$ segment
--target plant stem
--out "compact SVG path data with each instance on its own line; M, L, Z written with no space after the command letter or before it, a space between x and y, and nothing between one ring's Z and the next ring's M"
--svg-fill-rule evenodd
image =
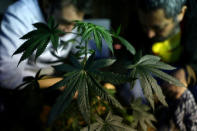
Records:
M85 53L84 64L85 66L87 59L88 47L88 43L86 41L85 43Z

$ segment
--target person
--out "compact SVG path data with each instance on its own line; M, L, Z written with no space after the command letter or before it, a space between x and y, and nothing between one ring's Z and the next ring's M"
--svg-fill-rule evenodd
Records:
M134 2L130 2L131 6L136 5L130 15L129 24L125 30L124 35L127 40L136 48L137 52L142 51L143 54L151 54L155 55L160 56L162 61L177 67L177 69L166 73L170 74L175 73L175 77L182 82L184 81L187 88L173 86L165 83L162 87L163 90L169 90L170 93L165 93L166 97L169 98L168 104L175 105L171 111L174 116L174 122L176 127L180 129L194 130L197 128L196 125L197 114L196 111L196 104L193 97L197 98L194 94L196 94L196 79L195 75L197 71L196 68L196 57L195 53L196 39L195 37L197 28L194 26L197 18L196 11L197 2L192 0L137 0ZM137 85L138 89L127 91L131 88L128 86L124 86L124 89L121 88L123 93L122 97L128 104L128 98L131 99L134 93L138 97L144 98L144 95L139 96L140 94L141 87ZM117 55L119 58L130 59L134 58L126 52L124 48L118 50L119 53ZM189 127L187 126L187 122L194 124ZM167 94L173 94L175 97L171 97ZM177 116L177 112L183 114ZM170 105L168 109L172 109ZM164 112L160 112L159 116ZM180 126L180 121L183 126ZM179 103L177 106L177 101ZM129 97L128 92L130 95Z
M41 68L46 68L50 66L50 65L44 62L53 61L57 59L50 53L51 47L47 47L46 51L39 57L36 63L33 62L31 58L23 62L17 67L21 54L12 56L14 52L24 41L20 40L21 37L27 33L33 30L34 28L32 24L39 22L46 23L50 16L53 16L55 20L59 25L58 28L65 32L71 32L74 25L73 20L83 20L84 16L89 10L90 4L90 0L81 0L77 1L73 0L55 0L57 1L49 0L20 0L9 6L3 17L1 25L0 36L0 87L7 89L14 89L18 86L23 82L23 78L27 76L35 76L36 72ZM47 87L62 79L60 78L55 78L47 81L39 81L41 87ZM58 55L66 57L72 49L72 45L70 42L65 50L58 49ZM75 35L71 33L66 34L59 39L66 41L75 37Z
M50 52L52 47L47 47L44 53L38 58L36 64L31 58L23 62L17 67L21 54L12 56L16 49L20 47L24 41L20 39L22 36L35 29L32 24L39 22L46 23L50 16L53 16L55 20L59 25L58 28L65 32L72 32L76 31L72 29L74 25L73 20L83 20L85 14L89 12L90 8L91 0L25 0L19 0L14 3L10 5L4 14L1 22L0 37L0 120L2 124L0 129L4 128L3 125L8 125L9 122L15 129L14 125L20 124L20 121L25 126L27 125L28 130L36 130L34 129L29 129L28 126L32 124L38 124L36 121L40 110L37 108L41 108L43 100L40 96L40 92L36 93L32 91L23 91L25 90L15 91L16 87L23 83L23 78L27 76L35 76L38 70L43 69L45 73L46 69L48 74L53 73L50 68L51 65L45 62L57 60ZM46 88L61 80L61 77L56 77L38 81L41 88ZM73 46L70 42L65 50L61 50L61 48L57 50L59 56L67 57L69 53L73 50ZM75 35L71 33L66 33L66 35L60 37L61 40L66 41L75 37ZM57 91L52 91L55 93L44 93L48 99L47 102L50 100L54 101ZM29 106L29 99L32 95L33 92L34 100ZM34 113L28 111L30 108L34 110ZM34 128L39 128L35 125ZM4 130L9 130L8 127ZM32 122L26 122L27 120ZM50 94L48 98L47 96Z
M173 76L182 82L185 86L191 89L195 88L195 74L193 69L195 69L195 61L194 57L190 58L191 54L195 54L187 49L191 48L191 41L195 41L194 37L188 37L187 33L196 29L197 28L192 28L187 25L192 20L196 19L196 16L191 16L191 8L187 5L186 0L137 0L137 12L139 25L142 32L138 31L139 35L141 32L140 38L143 42L139 40L138 42L142 42L136 47L143 48L144 52L153 54L161 57L161 60L174 66L178 68L171 72L167 72L170 74L173 72ZM161 85L162 89L164 90L164 93L169 101L167 101L169 105L169 109L172 113L173 121L176 127L180 130L196 130L197 126L197 119L196 104L192 94L189 90L183 87L179 87L171 85L166 82L165 84ZM193 83L188 81L189 80L193 79ZM195 6L196 2L192 5ZM188 64L192 66L188 66Z
M164 95L166 96L166 100L168 104L168 107L164 107L162 105L159 110L157 110L155 114L158 119L157 125L158 129L159 130L163 131L172 129L174 128L178 130L185 131L189 130L194 131L196 130L197 126L197 110L196 112L197 107L196 103L192 94L186 87L187 87L187 83L185 77L185 73L183 69L177 69L179 70L173 72L172 75L178 79L186 86L184 87L180 87L172 85L166 82L163 82L161 85Z

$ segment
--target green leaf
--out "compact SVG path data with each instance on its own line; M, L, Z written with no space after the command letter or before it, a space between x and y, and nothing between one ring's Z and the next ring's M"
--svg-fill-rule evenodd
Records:
M106 41L107 45L112 52L113 53L114 52L113 49L113 45L112 44L113 42L111 34L110 35L109 31L107 31L104 27L98 26L96 26L97 33L98 31L102 37L103 35L104 40Z
M142 57L137 63L138 64L144 64L142 65L150 64L154 64L160 61L160 57L152 55L146 55Z
M51 16L48 21L48 26L51 30L52 29L55 27L55 21L53 17Z
M140 83L143 89L145 95L153 108L154 110L154 104L153 91L159 100L162 104L167 105L165 98L160 87L157 83L157 81L152 77L154 76L166 81L170 83L170 84L174 84L177 86L185 86L173 77L167 74L160 70L160 69L169 70L175 69L175 68L169 65L162 62L160 62L160 58L156 56L150 55L146 55L144 56L134 64L129 64L125 66L128 69L133 69L130 74L131 79L132 78L135 77L140 79ZM133 87L134 82L133 84L131 81L131 87Z
M129 76L132 81L130 82L130 86L132 90L134 86L137 78L136 68L134 69L130 72Z
M31 31L20 38L21 39L28 39L38 37L41 35L43 34L41 33L47 33L42 30L34 30L32 31Z
M38 38L37 39L33 37L25 42L22 46L21 44L21 48L20 46L18 50L17 48L17 51L13 54L15 54L19 53L24 52L21 58L20 59L19 63L17 64L19 65L21 61L25 60L26 59L32 55L38 46L40 52L43 45L44 44L48 44L48 41L43 41L48 38L48 34L45 34L43 35ZM28 43L29 45L29 46L27 45ZM41 54L36 54L39 55Z
M168 74L161 71L157 69L151 68L146 69L148 70L154 74L156 76L162 79L163 80L164 80L170 84L177 85L175 86L185 87L184 84L183 84L178 80L174 77L169 75Z
M153 124L151 123L153 122L157 121L156 120L154 116L150 113L149 112L150 108L144 104L142 104L140 99L136 99L138 100L133 101L131 105L131 109L133 110L132 116L133 114L134 119L134 123L136 124L135 126L139 128L137 128L138 130L142 129L142 131L147 131L147 126L152 126L154 128Z
M57 48L59 43L58 39L59 41L59 36L56 34L51 34L50 38L54 49L57 50Z
M48 120L48 124L51 124L57 117L57 116L61 114L64 110L65 109L68 107L72 100L73 95L74 97L74 92L76 92L75 88L68 88L70 87L66 88L63 94L59 97L58 98L55 104L52 108L50 112Z
M43 53L47 46L49 42L49 39L43 39L40 43L38 48L36 54L35 60Z
M165 70L172 70L176 69L176 68L172 66L162 62L158 62L155 64L151 64L153 63L146 65L148 67L160 69Z
M99 79L104 82L108 82L113 84L115 85L119 85L125 83L129 81L129 79L126 75L122 74L115 73L111 72L94 71L91 73L90 71L90 73Z
M59 47L60 46L61 47L62 45L63 49L67 49L69 43L80 43L75 39L77 38L74 38L66 41L62 41L61 39ZM75 49L77 47L76 45Z
M76 58L75 56L71 55L70 54L69 59L74 67L79 68L77 69L82 69L83 67L82 66Z
M93 88L92 90L93 90L95 94L99 96L103 99L106 100L111 104L120 109L124 109L123 108L121 105L114 97L107 93L107 92L98 82L91 74L89 74L90 78L89 82L90 86ZM93 86L91 86L91 85L95 85Z
M16 87L16 90L21 88L22 89L30 88L31 89L35 89L39 90L40 88L38 83L38 79L39 81L41 79L43 75L40 75L41 69L40 69L33 78L33 76L30 76L24 77L23 81L25 82L20 85Z
M24 77L23 80L25 82L30 82L34 80L34 77L32 76L26 76L28 77Z
M96 30L94 30L93 32L95 43L96 41L96 45L100 52L102 49L102 37L101 39L99 32L98 34Z
M129 65L125 65L123 66L127 69L134 69L139 65L137 64L130 64Z
M25 88L32 88L32 84L28 81L26 82L24 82L15 88L15 90L19 90Z
M65 35L65 32L62 31L58 29L55 29L54 32L56 34L59 36L60 35Z
M136 53L135 49L127 40L120 36L113 36L115 37L120 40L120 41L126 48L130 53L134 55Z
M91 27L87 29L83 32L82 37L81 43L84 41L90 40L91 36L92 38L92 33L94 28L92 27Z
M121 25L120 25L117 30L116 33L116 35L119 35L121 31Z
M139 68L141 69L137 69L137 73L141 76L139 76L140 83L142 87L145 97L147 98L151 105L154 110L154 99L152 89L147 77L146 76L144 73L146 70L143 70L143 68Z
M136 130L122 123L123 118L119 116L115 115L114 115L110 112L106 115L108 116L104 119L106 120L104 120L98 116L96 114L95 117L97 121L97 122L94 123L90 125L90 130L93 131L134 131ZM88 131L88 127L85 127L84 129L83 127L81 131Z
M152 55L146 55L142 57L137 61L136 62L135 64L128 64L124 66L125 68L130 69L136 68L138 66L147 66L148 68L148 65L159 67L156 65L159 63L160 57Z
M51 29L44 23L36 23L32 25L37 28L39 30L49 31Z
M162 92L161 88L157 83L157 82L151 75L146 72L144 72L150 84L151 84L152 88L154 91L158 99L163 105L168 106L168 105L165 100L165 97Z
M75 77L76 81L70 81L72 82L67 81L70 79L66 79L62 80L62 84L63 86L67 85L67 86L64 91L63 94L62 94L58 97L56 102L55 105L54 104L50 112L48 120L48 124L50 124L56 119L59 114L63 113L63 112L69 105L73 98L73 97L77 90L77 88L79 85L78 86L78 81L80 78L80 76L78 75L76 76ZM61 83L60 81L59 83Z
M27 41L22 44L14 53L13 55L21 53L23 53L22 58L21 56L19 63L17 64L20 64L20 62L26 59L32 55L37 48L37 50L35 60L43 53L49 43L49 40L51 40L54 48L57 49L59 40L58 42L60 32L57 30L55 29L57 28L54 24L54 23L53 19L49 19L51 20L47 23L50 25L48 25L44 23L37 23L33 24L37 29L30 32L24 35L21 39L27 39ZM49 27L50 26L52 27Z
M36 79L39 78L41 70L41 69L36 73L35 77Z
M19 63L18 64L19 66L20 62L21 62L31 56L38 45L39 43L38 44L39 40L35 40L32 44L31 42L31 46L30 44L29 46L24 52L21 58L20 59Z
M77 77L79 73L77 70L76 72L72 72L66 73L66 77L65 75L64 78L60 81L51 86L47 88L47 90L56 89L57 89L64 86L68 86L68 84L69 80L73 81L71 80L76 78L74 77Z
M79 31L81 35L82 33L82 39L81 44L84 40L87 44L87 41L91 39L92 38L92 34L93 34L96 44L99 50L100 48L101 50L102 44L102 38L101 40L102 36L105 41L106 41L107 45L112 52L113 54L113 50L112 41L113 43L112 37L109 31L104 28L104 27L96 25L89 23L78 21L74 21L76 22L75 27L76 28L78 29L78 33Z
M30 45L36 40L33 39L31 39L27 41L18 48L13 54L13 55L18 54L24 51L29 47L30 47Z
M113 64L116 60L114 59L102 59L94 61L91 65L90 64L88 70L93 70L101 68L107 67Z
M66 64L60 64L62 65L53 66L54 69L58 72L63 72L63 73L75 71L78 69L70 65Z
M82 80L80 84L79 82L80 87L78 91L79 92L78 94L78 98L77 100L79 108L83 116L83 117L88 124L90 123L90 108L88 90L88 86L86 80L85 75L82 74L81 78Z
M88 59L85 66L85 68L87 71L90 66L90 64L91 66L94 61L95 57L95 53L94 51Z

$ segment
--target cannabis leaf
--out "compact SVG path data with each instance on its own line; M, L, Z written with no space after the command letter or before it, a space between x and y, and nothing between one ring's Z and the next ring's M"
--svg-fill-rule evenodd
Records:
M102 37L105 40L109 48L112 52L113 54L113 48L112 44L113 40L112 37L114 37L120 40L121 42L126 48L130 53L134 54L136 53L135 49L127 40L120 36L119 35L121 28L120 26L117 31L117 32L114 33L114 32L111 33L103 27L101 26L95 25L91 23L88 23L79 21L75 21L76 23L75 28L76 26L81 35L82 33L82 40L81 42L85 41L86 43L91 39L95 40L96 45L99 50L103 49L102 48Z
M26 88L35 88L37 90L41 89L40 88L38 82L38 80L42 79L45 75L40 75L41 69L36 73L35 77L31 76L26 77L22 80L25 81L15 89Z
M129 64L125 66L127 69L131 69L130 76L132 78L138 78L143 89L144 93L146 97L150 103L153 109L154 109L154 101L153 92L154 92L159 100L162 104L167 105L165 98L162 92L161 88L157 83L157 81L153 78L156 77L157 77L177 86L181 86L183 87L185 86L181 83L175 78L167 74L160 70L171 70L175 69L175 68L171 66L160 61L160 57L151 55L146 55L144 56L134 64ZM131 83L132 85L134 84L132 83Z
M134 55L136 53L135 49L127 40L122 37L117 35L114 35L112 36L120 40L121 44L124 45L129 52Z
M96 74L93 72L99 72L99 69L102 68L109 66L115 62L115 60L111 59L94 60L94 54L91 55L85 64L85 66L83 62L81 63L74 57L71 58L71 65L65 64L54 66L54 67L58 73L58 71L62 72L66 72L63 79L59 82L55 84L51 87L50 88L54 89L59 87L66 86L66 87L62 94L58 97L57 101L53 107L50 114L49 119L49 123L50 123L60 114L68 107L76 91L78 91L78 96L77 100L80 111L84 118L87 123L90 123L90 114L89 93L91 92L97 96L100 96L101 99L107 100L110 104L114 105L114 106L122 109L122 107L120 104L114 97L107 93L107 92L98 81L99 79L103 79L104 81L105 76L100 76L103 74ZM116 77L113 77L114 81L119 82L121 82L121 80L116 80Z
M122 123L123 119L122 117L115 115L114 115L110 112L109 112L106 117L105 120L104 120L97 115L95 115L95 118L97 122L94 123L90 125L90 131L134 131L136 130ZM88 127L84 127L86 128L81 129L81 131L88 131Z
M131 43L130 43L125 39L123 37L119 36L121 29L121 25L120 25L115 33L115 31L112 31L112 35L113 37L118 39L121 43L121 44L125 46L128 51L132 54L135 55L136 52L134 47L133 47Z
M20 62L30 57L34 52L36 49L36 53L35 60L43 53L49 43L49 41L51 41L54 49L57 50L58 45L59 35L63 34L63 32L57 29L57 24L56 26L52 17L51 17L48 22L48 24L42 23L36 23L32 25L36 28L36 29L28 33L22 37L20 38L26 40L13 54L13 55L21 53L23 53L18 64L20 64Z
M95 40L96 46L101 52L102 46L102 38L106 41L107 45L112 52L113 54L113 50L112 41L113 43L112 37L109 31L105 29L105 28L101 26L95 25L91 23L79 21L75 21L75 23L76 23L74 28L78 28L77 29L80 34L82 34L82 38L81 43L85 41L85 43L89 43L87 42L92 39L93 40Z
M152 123L153 122L157 121L156 120L154 116L150 113L149 112L150 108L146 105L141 103L141 100L139 99L134 100L131 104L131 109L133 110L132 115L134 117L133 120L132 125L136 128L140 129L144 131L147 131L147 127L149 126L154 127Z
M116 33L116 35L119 35L121 31L121 25L120 25L117 30Z

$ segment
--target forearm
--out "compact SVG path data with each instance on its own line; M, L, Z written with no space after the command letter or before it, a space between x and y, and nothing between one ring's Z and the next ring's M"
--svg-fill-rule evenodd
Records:
M64 78L59 77L55 77L53 78L49 78L38 80L39 85L41 89L47 88L62 80Z

